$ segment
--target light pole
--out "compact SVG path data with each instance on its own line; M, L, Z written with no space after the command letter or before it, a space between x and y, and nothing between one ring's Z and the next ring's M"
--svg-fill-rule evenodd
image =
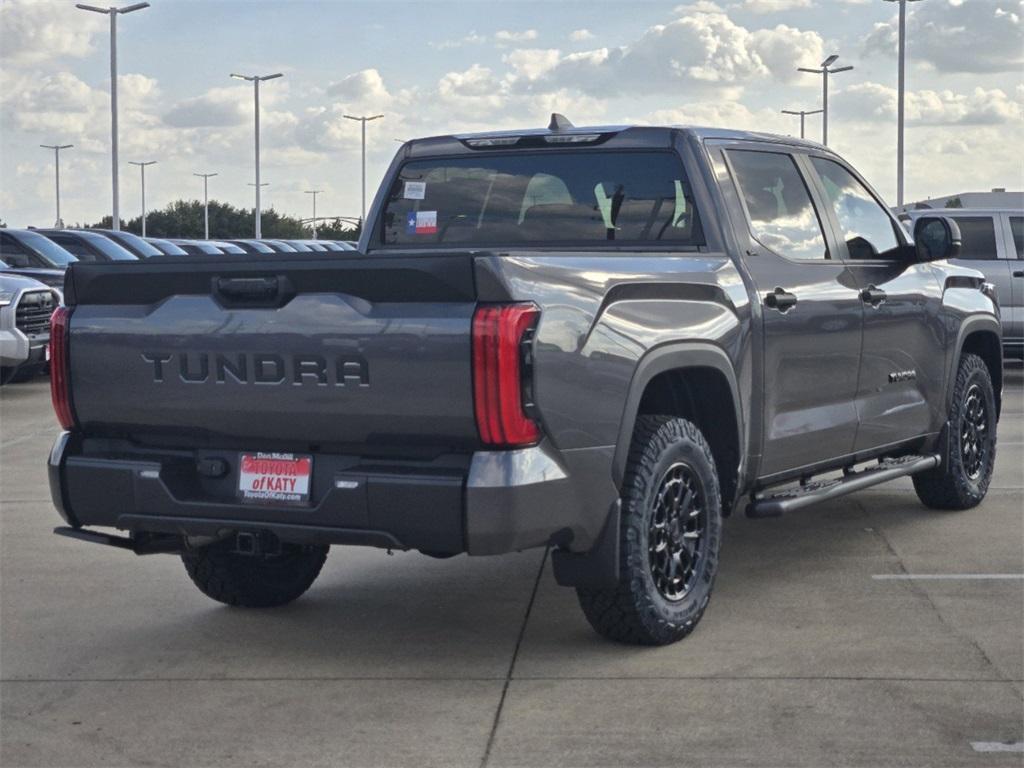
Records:
M257 210L255 221L255 239L262 239L261 224L261 220L259 210ZM267 181L259 184L247 183L247 186L255 187L256 191L256 198L258 202L260 198L260 191L262 188L271 185Z
M56 209L56 221L55 226L59 228L63 227L60 211L60 182L59 159L59 154L60 150L73 147L72 143L65 145L40 145L40 147L54 150L55 162Z
M898 106L897 129L897 206L902 206L904 202L904 140L905 74L905 57L906 43L905 39L906 25L906 3L917 0L885 0L889 2L899 2L898 61Z
M194 176L199 177L203 179L204 195L204 239L209 239L208 197L208 179L218 175L217 173L193 173Z
M313 203L312 233L312 239L317 240L316 223L317 219L316 212L316 196L324 190L307 190L304 194L311 194Z
M142 237L146 237L146 213L145 190L145 167L151 165L156 164L157 161L147 161L143 162L133 161L129 161L129 164L140 166L141 176L141 233Z
M253 82L254 88L255 140L255 185L255 235L257 239L261 238L261 191L260 176L260 117L259 88L260 82L282 77L282 72L264 76L253 75L249 76L231 73L232 78Z
M383 117L383 113L371 116L361 116L343 115L344 118L361 122L362 134L362 200L361 213L362 219L365 219L366 211L366 123Z
M80 9L109 15L110 25L110 64L111 96L111 147L112 169L112 229L116 231L120 230L119 211L118 123L117 90L117 58L116 39L117 27L116 23L118 14L125 14L149 7L149 2L140 2L121 8L112 7L104 8L83 4L75 4Z
M828 79L829 75L852 70L854 66L847 66L834 68L830 68L833 63L839 58L838 55L833 54L823 61L819 69L805 68L798 68L798 71L817 74L821 74L823 78L823 84L822 111L823 116L822 131L822 144L827 146L828 142Z
M801 139L805 139L805 116L816 114L823 112L823 110L813 110L809 111L803 110L781 110L781 113L792 115L799 115L800 119L800 135Z

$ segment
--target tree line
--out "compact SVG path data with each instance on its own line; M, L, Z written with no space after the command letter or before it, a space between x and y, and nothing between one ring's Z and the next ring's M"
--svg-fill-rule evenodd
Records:
M146 212L146 235L151 237L200 239L204 237L203 203L197 200L176 200L162 209ZM209 203L209 227L211 239L231 239L252 238L254 234L254 209L238 207L212 199ZM266 238L305 239L313 237L309 223L270 209L262 212L261 221L262 236ZM317 237L322 239L359 240L360 226L336 219L317 223ZM141 235L141 215L121 222L121 229ZM89 227L110 229L113 218L108 215Z

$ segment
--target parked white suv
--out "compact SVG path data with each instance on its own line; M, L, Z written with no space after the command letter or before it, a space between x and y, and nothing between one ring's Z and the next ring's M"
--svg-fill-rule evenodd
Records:
M56 293L52 289L33 279L19 276L0 275L0 384L16 379L25 378L43 369L48 361L49 327L50 316L59 303Z
M923 216L944 216L952 219L958 224L962 238L961 256L953 262L980 270L996 288L1001 309L1004 348L1006 356L1024 358L1024 211L1017 209L987 209L958 208L911 210L900 216L913 230L913 221Z

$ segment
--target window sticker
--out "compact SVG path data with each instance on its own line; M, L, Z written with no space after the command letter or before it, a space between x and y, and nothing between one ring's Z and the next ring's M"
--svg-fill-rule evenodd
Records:
M404 181L403 198L410 200L421 200L425 199L426 186L426 182L420 181Z
M408 212L406 223L406 230L407 234L437 234L437 211Z

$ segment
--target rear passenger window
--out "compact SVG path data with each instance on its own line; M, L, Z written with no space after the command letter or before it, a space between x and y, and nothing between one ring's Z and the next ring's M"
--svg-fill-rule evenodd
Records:
M764 246L785 257L796 259L825 259L828 255L821 225L806 186L792 157L786 154L743 150L728 150L727 154L748 213L753 234Z
M390 192L380 226L383 244L402 247L447 244L463 246L506 245L591 245L598 242L624 243L669 242L682 246L703 246L704 238L690 188L678 155L667 152L625 152L591 150L571 152L513 152L464 157L417 160L404 164Z
M1024 217L1016 216L1011 216L1009 219L1011 231L1016 252L1018 259L1024 259Z
M890 259L898 255L900 246L892 220L883 208L862 183L847 169L834 161L818 157L811 157L811 162L820 177L828 199L834 209L850 258L859 260Z
M962 240L961 252L959 258L970 260L993 260L998 259L994 217L989 216L958 216L952 217L960 229Z

